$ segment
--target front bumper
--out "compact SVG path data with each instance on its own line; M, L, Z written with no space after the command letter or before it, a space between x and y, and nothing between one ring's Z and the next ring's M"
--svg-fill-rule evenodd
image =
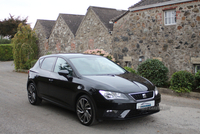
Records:
M160 111L159 104L161 100L161 97L159 93L157 96L156 96L152 99L143 101L143 102L150 101L155 101L155 105L154 106L141 109L137 109L136 106L138 102L131 100L113 100L111 101L105 100L105 102L99 102L97 99L96 103L97 119L100 120L123 120L135 118L144 116L156 113ZM140 102L142 102L141 100Z

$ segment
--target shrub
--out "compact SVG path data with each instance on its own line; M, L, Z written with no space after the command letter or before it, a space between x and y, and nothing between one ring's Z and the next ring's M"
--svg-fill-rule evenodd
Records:
M15 65L15 69L29 69L30 67L30 62L37 58L38 54L38 47L36 41L37 41L37 37L35 32L31 29L30 25L26 25L24 26L21 24L19 24L17 32L12 40L14 46L13 47L13 56Z
M37 61L38 60L29 60L24 64L23 69L29 69L33 67Z
M0 44L10 44L11 42L11 40L7 39L0 39Z
M136 74L136 71L132 68L125 66L124 69L132 73Z
M159 87L164 85L168 79L168 72L169 72L167 67L160 61L156 59L149 59L139 65L137 71L138 74L148 79L149 80L155 85Z
M185 71L177 71L179 72L175 72L172 76L171 80L170 81L170 89L174 90L175 92L184 93L184 92L188 92L192 91L192 90L194 86L195 77L194 76L192 73Z
M195 75L195 85L197 89L200 89L200 69Z
M82 53L89 54L91 54L103 56L115 62L115 60L113 56L107 52L102 49L96 49L92 50L88 50Z
M11 44L4 44L0 45L0 61L6 61L13 60L13 51L12 53L13 49L13 45Z

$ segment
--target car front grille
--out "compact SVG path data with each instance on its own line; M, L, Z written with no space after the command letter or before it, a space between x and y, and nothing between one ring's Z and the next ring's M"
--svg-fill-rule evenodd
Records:
M150 99L154 97L154 92L152 91L147 91L149 92L135 93L130 94L132 98L133 97L135 100L139 100Z

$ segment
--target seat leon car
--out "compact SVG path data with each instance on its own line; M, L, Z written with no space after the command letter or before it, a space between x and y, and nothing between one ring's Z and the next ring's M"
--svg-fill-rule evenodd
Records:
M161 100L161 96L158 92L157 88L148 80L142 77L132 73L130 73L115 63L102 56L83 54L53 54L45 56L39 58L34 67L29 70L27 85L28 99L32 105L36 105L40 104L42 100L48 101L65 108L76 112L79 121L84 125L88 126L96 122L104 120L124 120L149 115L160 111L159 104Z

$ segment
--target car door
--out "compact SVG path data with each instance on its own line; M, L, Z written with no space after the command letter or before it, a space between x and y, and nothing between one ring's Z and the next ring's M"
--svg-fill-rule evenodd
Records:
M50 75L52 72L52 70L54 66L55 60L56 62L56 57L49 57L45 58L41 64L40 71L40 72L37 76L38 86L37 84L39 95L46 98L50 98L51 96L51 94L49 88L49 84L51 81L52 80Z
M64 105L68 107L72 107L72 103L73 97L75 94L78 83L76 83L74 82L76 78L74 78L73 71L69 64L68 65L67 61L62 58L58 58L55 64L55 69L54 67L53 73L51 73L52 82L50 84L49 88L51 95L52 96L53 96L54 101L58 102L60 104ZM69 72L69 76L73 79L69 79L65 77L58 74L58 72L61 70L68 70Z

